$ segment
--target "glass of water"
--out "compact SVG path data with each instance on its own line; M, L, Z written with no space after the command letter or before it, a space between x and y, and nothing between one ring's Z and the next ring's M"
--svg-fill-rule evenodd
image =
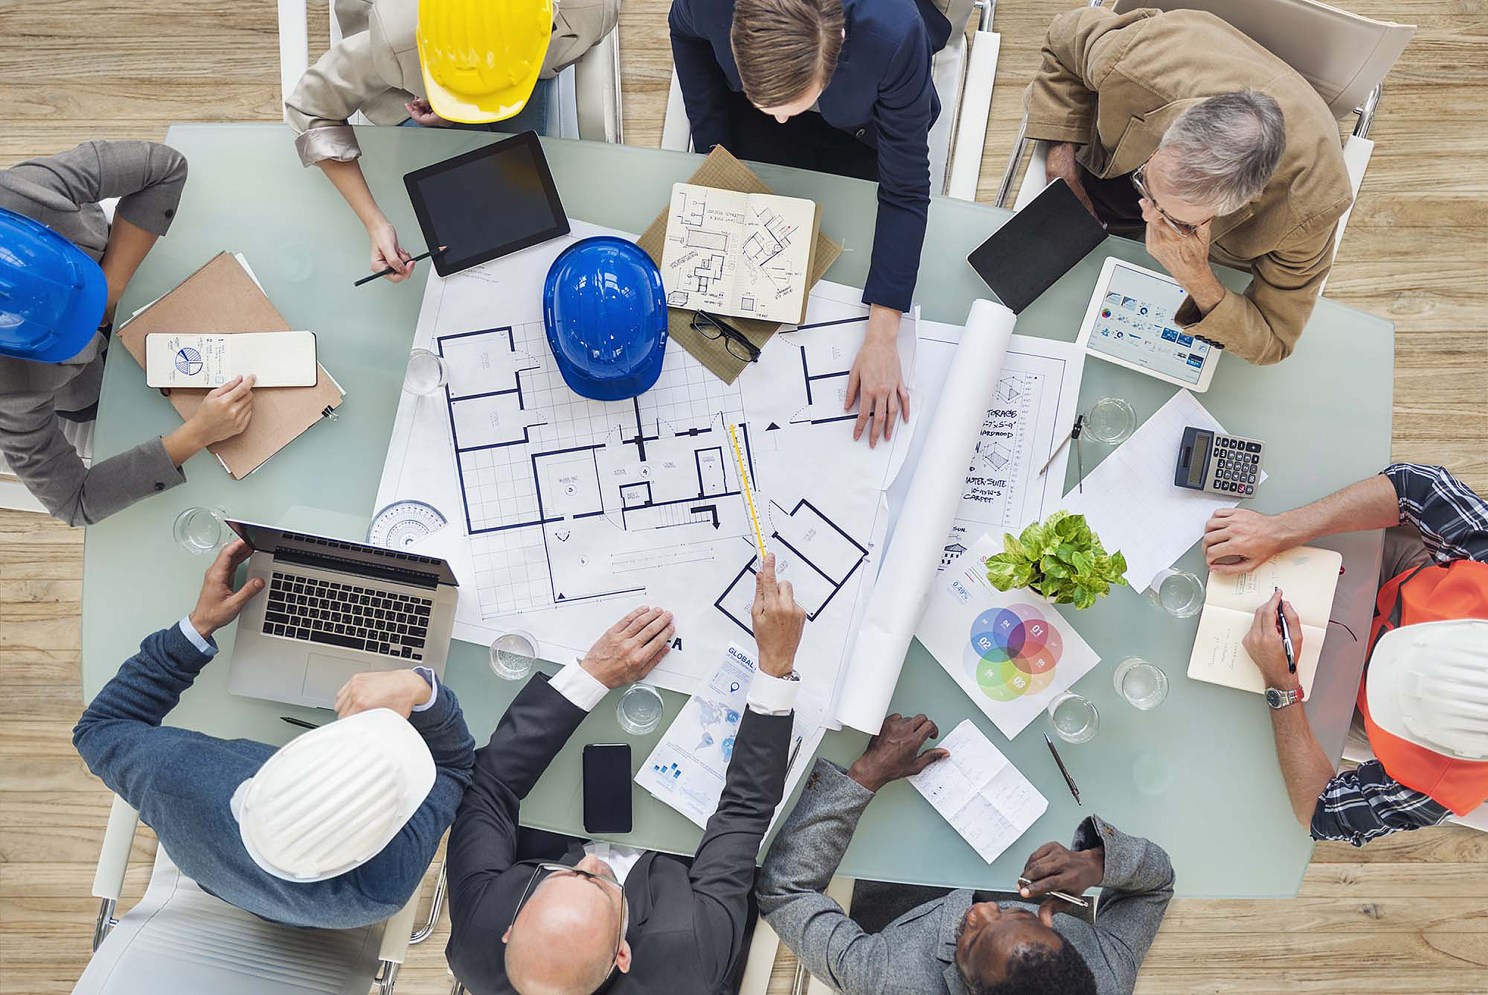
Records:
M1085 743L1093 739L1099 729L1099 715L1095 704L1081 695L1067 691L1053 698L1048 708L1050 724L1061 739L1073 744Z
M449 368L444 358L426 349L416 348L410 352L403 386L405 391L420 396L432 395L449 382Z
M491 670L498 678L511 681L523 680L530 675L537 655L536 641L525 632L513 631L501 635L491 644L489 662Z
M212 554L229 542L233 534L226 524L227 513L220 508L192 507L184 510L176 518L173 527L173 534L176 542L182 549L194 554Z
M1116 669L1113 679L1115 689L1131 706L1144 711L1154 709L1164 701L1169 691L1169 681L1165 672L1154 664L1136 657L1127 657Z
M648 734L655 730L659 724L663 713L663 699L659 692L649 685L637 683L627 688L621 696L617 708L617 720L622 729L630 735L640 736Z
M1171 569L1167 569L1157 573L1145 596L1155 605L1176 618L1187 618L1199 613L1204 604L1205 590L1204 582L1193 573Z
M1096 402L1086 416L1084 423L1084 431L1097 442L1115 446L1133 435L1137 422L1135 412L1130 403L1120 397L1105 397Z

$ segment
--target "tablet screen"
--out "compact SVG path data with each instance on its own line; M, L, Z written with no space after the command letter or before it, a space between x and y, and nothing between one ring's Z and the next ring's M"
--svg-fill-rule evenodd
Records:
M434 258L435 269L442 277L569 232L569 226L536 135L528 132L405 175L405 182L428 247L447 246L445 253Z
M1173 316L1186 297L1184 290L1169 278L1149 274L1117 263L1112 269L1100 307L1096 312L1088 343L1089 349L1195 386L1214 348L1210 344L1189 334L1177 324Z

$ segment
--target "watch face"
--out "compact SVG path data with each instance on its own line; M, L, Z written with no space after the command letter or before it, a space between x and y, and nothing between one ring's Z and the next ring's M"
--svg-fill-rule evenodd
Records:
M1272 688L1267 688L1265 692L1265 697L1269 705L1273 708L1280 708L1287 704L1287 698L1283 693L1276 689Z

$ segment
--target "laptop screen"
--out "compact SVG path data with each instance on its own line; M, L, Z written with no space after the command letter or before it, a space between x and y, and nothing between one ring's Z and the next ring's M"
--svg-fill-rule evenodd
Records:
M445 559L309 534L294 532L248 522L228 520L227 524L256 551L272 554L278 559L393 582L431 588L441 584L459 586L455 576Z

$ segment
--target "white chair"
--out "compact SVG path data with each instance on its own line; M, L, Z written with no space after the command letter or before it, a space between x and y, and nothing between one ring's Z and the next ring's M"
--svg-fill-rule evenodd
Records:
M1119 14L1138 7L1203 10L1223 19L1283 60L1313 85L1338 120L1353 112L1359 115L1352 133L1342 146L1353 192L1356 198L1375 144L1367 137L1380 99L1383 81L1414 34L1415 26L1368 19L1313 0L1114 0L1113 9ZM1048 183L1044 167L1046 142L1028 142L1024 116L995 203L1005 205L1025 149L1032 143L1034 149L1012 207L1015 211L1026 205ZM1343 235L1351 208L1340 220L1335 237L1335 251ZM1089 6L1101 6L1100 0L1092 0Z
M211 993L215 995L364 995L375 983L379 995L390 995L407 950L417 897L384 924L349 930L309 930L269 923L211 896L178 869L160 846L145 897L121 919L113 918L124 880L138 816L134 810L115 796L92 890L102 901L93 940L94 954L74 990L74 995L158 995L162 993Z
M980 173L983 148L1000 45L1000 35L991 29L996 0L946 0L946 15L953 29L947 44L931 61L934 84L942 105L941 112L929 135L932 192L974 201ZM691 150L691 130L675 68L672 73L660 148L678 151ZM973 10L981 11L978 24L969 41L966 30Z
M558 137L618 143L623 140L622 96L620 83L619 30L618 25L607 37L559 75L556 81L556 127L553 133ZM306 0L277 0L281 87L281 100L286 100L310 64ZM332 2L329 35L332 46L343 36ZM362 115L356 114L349 120L354 124L368 124Z
M1357 764L1376 759L1375 755L1363 730L1358 723L1356 715L1356 722L1351 728L1345 743L1342 755L1344 760ZM1464 816L1451 816L1448 821L1457 824L1488 833L1488 802Z

